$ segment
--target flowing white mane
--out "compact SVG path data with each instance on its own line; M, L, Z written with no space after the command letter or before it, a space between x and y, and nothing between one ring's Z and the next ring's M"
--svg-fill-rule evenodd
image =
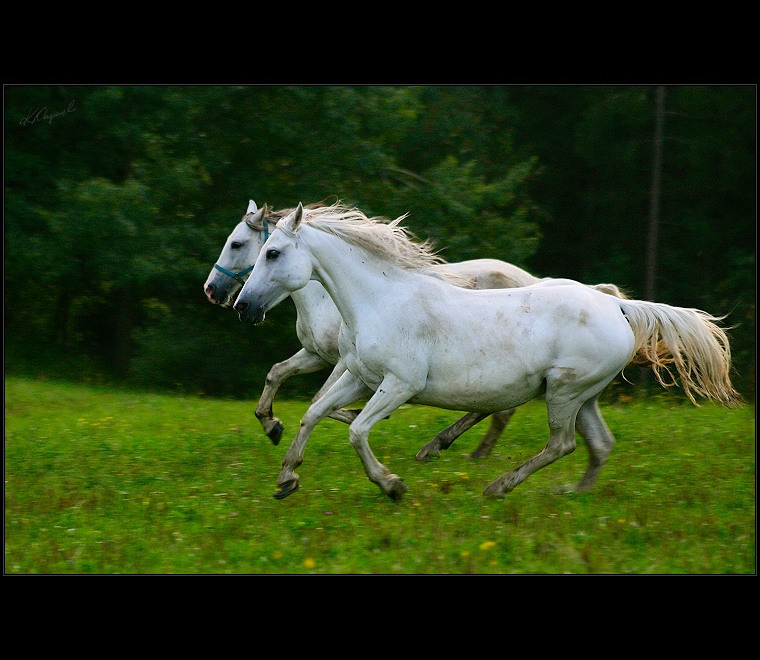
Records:
M406 270L423 270L446 262L438 256L430 241L416 242L410 230L398 224L407 216L402 216L393 221L380 217L368 217L356 208L350 208L339 202L332 205L311 209L304 209L303 222L316 229L336 236L350 244L364 249L376 256Z

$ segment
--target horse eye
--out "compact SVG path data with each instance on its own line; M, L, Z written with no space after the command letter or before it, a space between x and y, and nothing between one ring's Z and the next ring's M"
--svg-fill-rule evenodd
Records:
M269 249L266 254L266 259L269 260L276 260L280 253L278 250L274 249Z
M235 241L230 244L231 249L240 249L244 244L244 243L236 241Z

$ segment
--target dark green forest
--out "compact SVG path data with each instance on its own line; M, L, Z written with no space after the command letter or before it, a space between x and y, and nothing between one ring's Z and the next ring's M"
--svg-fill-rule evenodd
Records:
M755 395L756 86L42 86L4 86L5 372L176 390L216 396L257 396L270 366L298 350L293 305L286 300L257 328L240 322L232 310L209 305L201 289L227 237L243 215L250 199L278 208L339 199L372 215L408 216L405 222L419 238L431 238L449 262L486 256L512 262L539 276L567 277L588 283L613 282L634 297L728 315L737 389ZM326 374L288 381L281 391L310 396Z

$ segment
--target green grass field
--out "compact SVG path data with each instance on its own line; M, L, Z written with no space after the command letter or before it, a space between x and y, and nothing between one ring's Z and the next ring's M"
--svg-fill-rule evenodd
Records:
M755 572L755 429L753 404L731 411L708 403L697 408L669 394L601 407L618 443L592 492L565 493L561 488L578 481L586 465L585 447L534 475L503 499L486 499L481 492L493 479L540 451L547 439L546 408L540 400L519 408L491 457L479 460L468 458L485 429L485 422L464 435L438 460L422 463L413 458L421 445L460 415L453 412L407 405L374 428L370 441L376 456L409 485L404 499L392 503L366 477L343 424L328 419L317 427L300 468L301 490L281 502L272 497L280 464L308 402L275 400L275 412L287 426L281 444L275 448L263 434L253 413L256 403L142 393L11 377L5 381L5 574L148 574L163 573L340 574L592 574L751 574Z

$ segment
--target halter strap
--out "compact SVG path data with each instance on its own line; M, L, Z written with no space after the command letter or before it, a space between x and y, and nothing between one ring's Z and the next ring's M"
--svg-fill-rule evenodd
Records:
M245 285L245 281L241 276L249 273L253 270L253 266L252 266L237 273L224 268L218 264L214 264L214 268L218 270L224 274L238 281L241 285Z
M236 273L221 266L215 263L214 268L226 275L238 281L241 285L245 285L245 280L241 277L253 271L254 266L252 266ZM269 237L268 221L264 219L263 223L265 236L265 243Z
M268 226L269 224L267 219L263 219L262 224L265 237L265 242L269 237L269 230ZM256 231L260 231L260 229L254 225L248 224L247 220L246 223L252 229Z

